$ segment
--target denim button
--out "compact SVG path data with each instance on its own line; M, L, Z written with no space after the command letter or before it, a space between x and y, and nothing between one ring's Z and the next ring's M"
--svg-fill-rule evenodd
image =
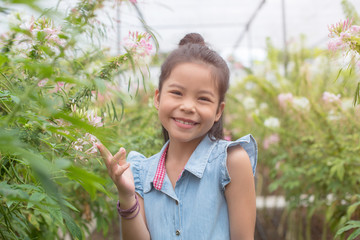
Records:
M178 230L176 230L176 235L179 236L180 235L180 231Z

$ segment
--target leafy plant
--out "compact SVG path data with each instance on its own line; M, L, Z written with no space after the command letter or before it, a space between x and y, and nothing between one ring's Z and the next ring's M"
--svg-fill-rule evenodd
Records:
M150 53L152 40L151 33L132 33L123 47L127 50L122 55L112 56L99 45L95 44L94 38L101 38L105 32L104 25L96 19L105 1L82 0L60 20L47 13L56 11L52 10L37 18L14 13L10 25L10 30L0 38L0 197L0 235L2 239L60 239L69 233L73 239L83 239L89 232L89 222L95 220L98 228L106 233L110 222L115 217L114 204L114 196L115 190L97 153L95 142L100 141L112 148L122 143L121 135L117 135L119 122L123 116L125 103L131 85L121 85L118 80L127 81L140 71L143 83L146 77L142 69L144 64L141 59ZM40 11L36 1L6 1L12 3L24 3Z
M250 132L254 134L259 144L259 165L258 178L263 179L261 172L269 172L269 185L264 194L274 193L284 195L288 205L288 211L300 214L306 213L306 225L300 224L289 215L288 223L293 232L288 233L291 239L297 239L296 232L302 232L298 235L311 239L311 220L315 213L324 217L324 225L322 231L324 240L330 234L334 235L346 221L353 220L347 213L347 209L353 202L358 192L360 168L359 156L360 150L360 125L358 121L360 114L359 106L353 107L351 96L358 80L358 76L354 68L345 69L338 81L334 82L338 73L336 65L323 50L315 49L305 49L302 42L289 46L289 63L288 74L286 79L282 71L282 52L274 48L268 41L268 59L260 64L257 71L252 74L248 74L230 89L230 94L227 101L226 126L235 138ZM331 229L329 234L326 229Z
M347 240L351 240L356 239L356 237L360 236L360 222L359 220L348 220L350 221L346 222L344 226L337 231L336 236L342 236L346 232L353 230L353 232L349 234L348 235ZM348 207L347 212L347 217L351 219L351 217L355 214L358 209L359 211L360 201L358 201ZM360 199L360 197L358 194L357 199Z

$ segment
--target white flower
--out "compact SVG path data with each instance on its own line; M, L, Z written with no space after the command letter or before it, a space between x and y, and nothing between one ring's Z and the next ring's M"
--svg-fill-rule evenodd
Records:
M266 127L271 128L279 128L280 126L280 120L278 118L272 117L268 117L270 118L265 119L264 124Z
M264 103L261 103L259 107L261 109L259 110L264 110L268 108L268 104L263 102Z
M239 93L235 95L235 98L240 102L243 100L244 96L243 94Z
M341 103L341 108L345 111L347 111L353 108L353 100L351 99L343 99Z
M257 85L256 84L252 82L249 82L245 84L245 88L246 90L250 90L255 89L253 88Z
M278 101L281 107L286 108L288 105L289 104L293 102L293 97L292 93L282 93L278 95Z
M335 112L334 110L330 110L328 113L327 119L330 121L335 121L340 119L341 117L341 115L340 114Z
M254 98L250 97L245 97L242 101L242 103L245 109L247 110L254 109L256 106L256 100Z
M300 110L304 110L309 111L310 109L310 104L309 100L305 97L294 97L292 103L294 108Z
M327 102L328 103L341 101L340 100L341 95L340 94L336 95L332 93L326 92L324 92L322 96L323 101Z

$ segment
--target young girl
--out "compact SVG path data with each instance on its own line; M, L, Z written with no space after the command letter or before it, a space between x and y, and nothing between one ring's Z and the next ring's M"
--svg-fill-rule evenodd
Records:
M125 149L121 148L114 156L100 143L98 147L106 164L109 174L117 187L119 195L118 210L121 217L123 239L144 240L148 239L159 240L179 239L188 240L194 239L198 240L253 239L254 233L256 213L254 177L257 158L257 144L250 134L233 142L223 140L222 114L225 106L224 98L229 84L229 70L224 60L215 52L207 47L199 34L192 33L185 36L179 43L179 48L173 51L162 65L158 88L155 92L154 104L157 110L166 142L159 153L148 158L136 152L130 152L126 160Z

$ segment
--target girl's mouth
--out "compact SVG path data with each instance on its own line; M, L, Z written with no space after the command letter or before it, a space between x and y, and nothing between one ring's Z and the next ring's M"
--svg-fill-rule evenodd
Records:
M198 123L190 120L181 119L173 118L175 121L175 122L186 125L193 126L197 124Z

